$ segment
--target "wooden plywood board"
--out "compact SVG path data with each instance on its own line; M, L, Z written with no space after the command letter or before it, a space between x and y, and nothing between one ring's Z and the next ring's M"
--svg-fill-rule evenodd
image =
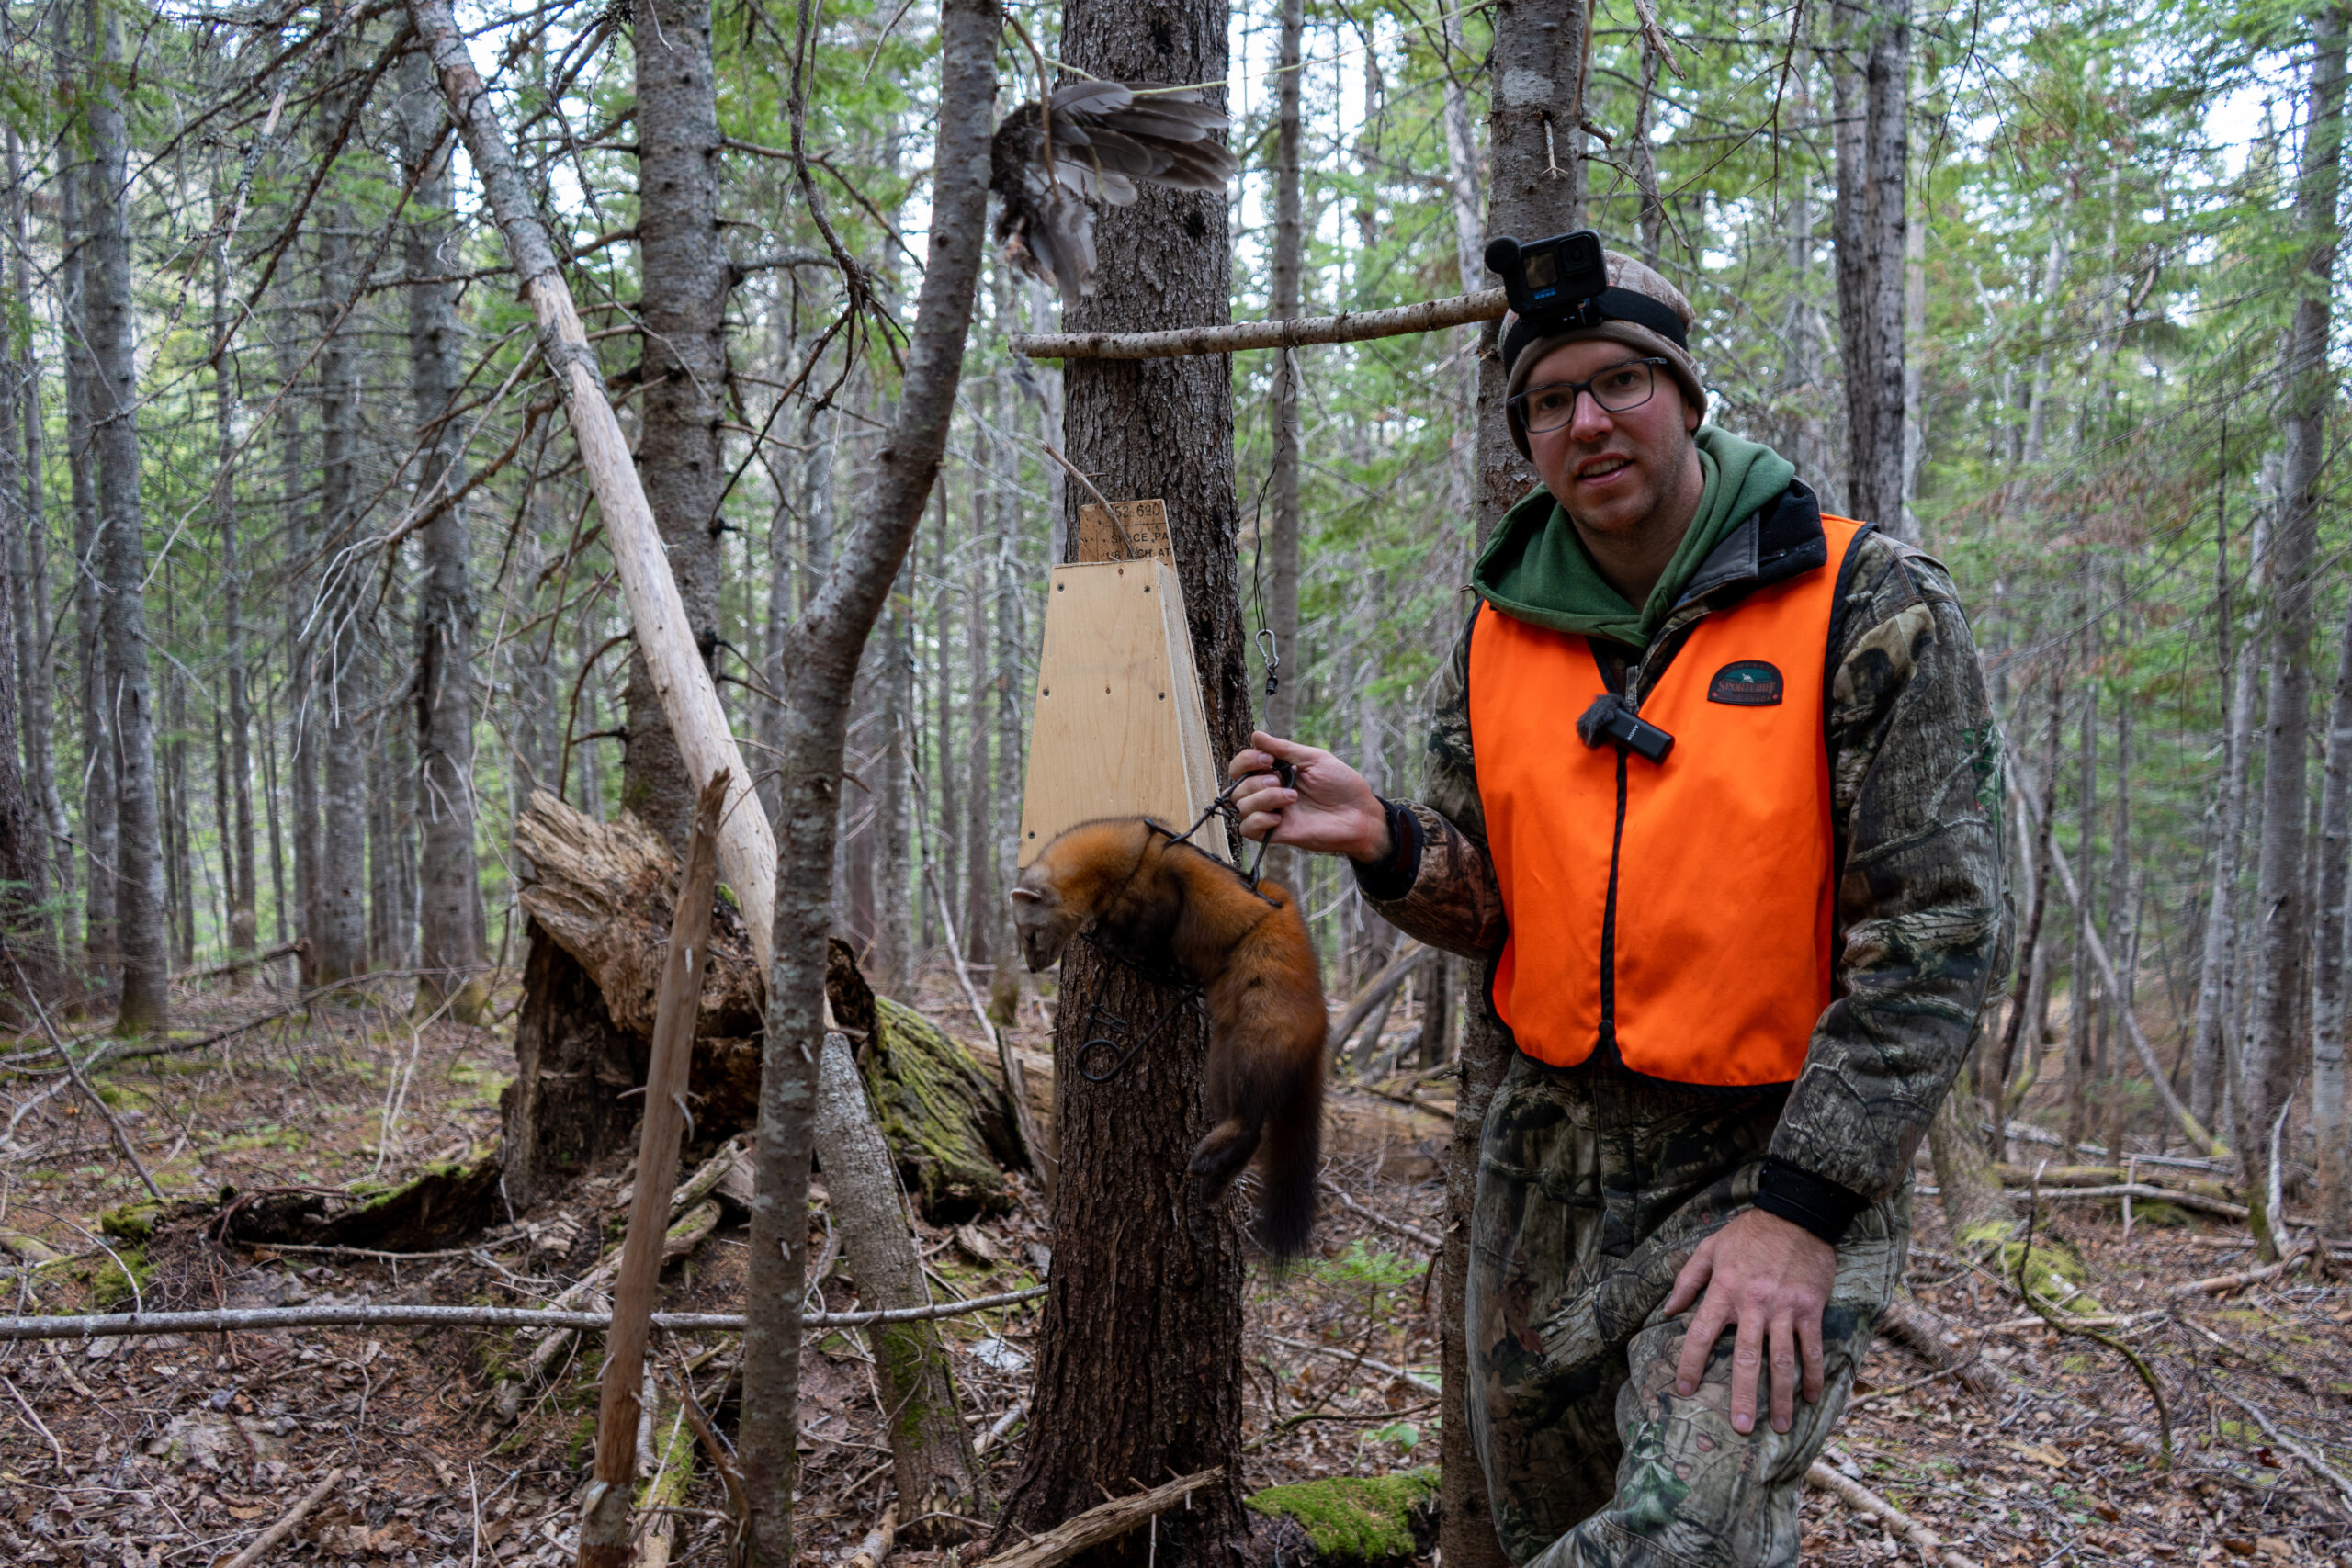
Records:
M1019 863L1025 866L1058 833L1078 823L1113 816L1147 815L1182 831L1210 805L1217 787L1180 585L1170 564L1151 559L1075 564L1056 568L1052 574L1022 816ZM1192 840L1223 858L1227 836L1214 823Z
M1155 558L1173 564L1174 557L1164 502L1158 498L1114 502L1117 521L1125 529L1126 542L1133 545L1136 558ZM1090 503L1080 506L1078 561L1083 563L1115 561L1130 558L1122 543L1119 528L1114 526L1113 513L1098 504Z

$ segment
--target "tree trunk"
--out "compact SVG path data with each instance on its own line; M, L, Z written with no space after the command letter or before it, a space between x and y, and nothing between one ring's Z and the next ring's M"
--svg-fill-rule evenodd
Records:
M1998 1156L2007 1155L2007 1120L2009 1109L2008 1084L2017 1064L2019 1041L2025 1042L2030 1061L2037 1061L2043 1045L2041 1014L2046 1003L2047 954L2054 943L2044 935L2050 904L2050 841L2055 819L2055 784L2058 773L2064 686L2063 668L2051 673L2047 750L2041 806L2030 832L2019 832L2020 844L2029 845L2030 897L2016 964L2008 1015L1992 1080L1983 1096L1992 1129L1988 1148Z
M728 376L725 309L735 280L718 215L718 136L709 0L643 0L631 29L636 62L639 215L641 414L636 460L695 641L707 664L715 659L719 620L719 562L715 526L726 467L719 447L720 401ZM696 792L666 723L657 688L641 653L631 653L622 803L683 852Z
M2299 1065L2293 1027L2303 987L2304 940L2311 918L2304 905L2305 759L2310 687L2309 648L2320 501L2318 488L2327 452L2327 417L2336 393L2327 355L2333 329L2331 280L2339 243L2338 219L2346 41L2346 11L2333 6L2315 9L2306 141L2297 202L2305 247L2284 369L2288 388L2281 510L2277 544L2268 718L2270 739L2258 897L2264 932L2264 962L2257 991L2256 1032L2239 1091L2248 1102L2250 1146L2241 1150L2253 1223L2267 1256L2276 1256L2275 1216L2267 1213L2269 1124L2282 1111ZM2340 1111L2328 1135L2341 1161Z
M2093 1024L2098 989L2089 955L2088 933L2095 921L2095 894L2090 878L2097 830L2097 765L2098 712L2096 682L2086 682L2083 687L2078 754L2077 810L2078 854L2085 872L2075 919L2070 981L2069 1021L2065 1084L2065 1143L2070 1153L2085 1135L2088 1083L2093 1068ZM2095 646L2086 648L2086 667L2095 663Z
M1295 736L1302 661L1297 645L1300 579L1299 364L1295 348L1276 351L1270 398L1272 451L1266 531L1266 601L1262 613L1277 655L1276 684L1264 702L1263 728L1285 739ZM1305 0L1282 0L1276 117L1274 236L1270 281L1272 319L1291 320L1302 314L1303 228L1301 182L1301 67ZM1279 848L1270 852L1266 872L1288 886L1296 880L1304 858Z
M72 825L58 781L55 741L51 650L53 631L42 456L45 433L39 360L28 347L22 367L22 392L17 400L20 429L0 431L0 441L22 441L22 532L27 544L30 622L18 629L39 654L32 661L20 700L37 716L37 756L28 746L28 787L47 832L46 852L53 868L62 970L73 969L73 917L77 887ZM13 280L19 318L29 321L35 317L20 143L14 127L5 134L10 198L9 220L14 241Z
M1209 1125L1204 1089L1206 1031L1190 1009L1115 1080L1092 1085L1067 1066L1082 1043L1088 1006L1101 1004L1129 1019L1158 1019L1181 995L1102 964L1081 943L1063 956L1056 1033L1060 1170L1053 1204L1056 1248L1023 1468L998 1528L1001 1544L1051 1527L1117 1493L1222 1464L1225 1476L1159 1522L1156 1551L1174 1564L1223 1564L1250 1540L1239 1476L1243 1242L1232 1209L1204 1210L1192 1194L1187 1160ZM1066 451L1109 498L1164 497L1214 757L1224 759L1246 743L1252 726L1236 570L1229 363L1221 356L1136 362L1072 360L1064 367ZM1151 188L1134 205L1100 213L1096 230L1102 287L1064 316L1069 330L1134 331L1221 323L1229 318L1229 233L1225 195ZM1148 10L1110 0L1068 0L1060 51L1073 67L1108 79L1221 83L1227 74L1227 7L1192 0ZM1084 1554L1087 1563L1144 1563L1152 1540L1141 1531Z
M1488 118L1490 189L1486 232L1528 239L1570 231L1584 220L1574 130L1581 124L1589 10L1523 0L1502 0L1494 12L1492 58L1509 64L1499 72ZM1446 1165L1446 1242L1439 1262L1442 1401L1440 1553L1448 1568L1502 1568L1507 1560L1496 1533L1481 1462L1473 1443L1466 1401L1469 1363L1464 1333L1468 1238L1484 1117L1510 1055L1509 1037L1495 1018L1483 973L1476 1000L1465 1012L1453 1132ZM1482 336L1477 396L1474 550L1483 546L1501 516L1539 481L1510 440L1501 403L1507 381L1492 336Z
M61 144L60 207L64 249L61 303L67 398L68 452L74 525L74 591L83 767L81 825L85 859L85 960L94 981L111 980L117 970L118 875L115 742L106 696L103 579L107 570L91 417L96 373L87 322L89 299L96 265L83 199L93 175L87 161L71 159L76 142L70 137ZM87 11L62 4L52 10L57 51L62 61L85 61L88 44L75 31Z
M2130 1077L2122 1018L2134 1006L2139 922L2136 879L2132 876L2130 855L2132 702L2127 691L2117 703L2114 768L2116 779L2107 927L2109 951L2122 959L2120 993L2109 997L2108 1047L2106 1067L2109 1153L2110 1159L2121 1161L2131 1102L2124 1088Z
M49 852L38 783L49 720L37 673L46 651L33 638L34 603L46 585L33 580L26 502L30 498L17 470L15 398L30 383L13 356L0 360L0 542L6 542L0 570L6 579L0 611L7 619L7 635L0 639L0 676L8 688L0 694L0 945L24 971L21 983L14 972L0 975L0 992L28 984L38 997L51 998L60 990L59 954L47 907ZM13 205L18 194L13 182L8 195Z
M126 127L115 81L122 58L118 17L91 0L101 66L91 81L86 102L91 142L89 276L85 326L94 367L92 423L105 541L107 707L115 730L119 951L122 965L118 1027L131 1032L159 1032L166 1025L168 958L154 741L154 712L144 607L146 564L141 491L135 311L130 240Z
M417 1000L426 1010L458 993L483 957L485 932L475 853L473 645L477 620L468 576L469 523L463 502L435 502L464 479L461 422L455 406L465 377L455 284L412 280L407 285L412 394L423 445L416 503L438 508L420 531L422 570L415 615L416 812L420 831ZM405 240L407 270L413 280L433 278L461 270L448 214L453 197L445 140L446 113L423 54L411 51L399 68L404 152L415 186ZM415 171L429 160L432 167L420 178Z
M944 0L941 11L942 68L929 255L921 285L898 409L886 438L865 467L870 477L852 534L794 632L786 657L795 678L785 722L784 788L775 891L774 958L770 965L747 1296L777 1304L748 1328L743 1340L744 1393L740 1445L750 1511L746 1556L752 1568L791 1568L807 1190L832 906L832 878L849 697L862 650L918 525L944 450L981 263L986 212L995 43L1002 22L994 0Z
M2352 1233L2352 1170L2348 1172L2345 1100L2346 902L2352 849L2352 615L2347 615L2327 734L2319 841L2320 880L2316 904L2315 966L2312 1037L2312 1129L2315 1140L2320 1229L2324 1236L2337 1240Z
M323 718L320 708L316 631L311 624L313 593L306 590L302 570L314 546L307 498L310 468L298 400L290 395L278 400L276 444L280 457L279 495L287 527L283 642L288 671L288 831L294 870L294 931L312 945L303 963L304 984L314 983L318 971L316 947L322 909L319 808L319 761ZM280 335L277 355L280 386L296 386L299 362L290 333Z
M1025 727L1022 709L1023 635L1023 575L1017 551L1023 518L1014 490L1009 486L999 496L991 565L994 635L997 817L991 839L997 887L1009 887L1012 877L1024 768ZM999 954L990 991L989 1010L992 1020L1002 1028L1015 1022L1024 972L1012 930L1009 899L1000 897L991 905L994 953ZM1048 505L1058 527L1058 502ZM1042 1171L1046 1155L1032 1152Z
M0 657L0 953L12 966L0 975L0 996L12 998L8 1010L12 1022L21 1028L32 1022L30 1000L53 998L59 990L57 957L44 907L47 861L40 818L27 792L25 772L19 767L19 688L16 659ZM21 549L10 548L5 564L7 592L0 594L0 632L8 645L17 639L17 606L26 599ZM0 431L13 424L13 411L0 394ZM13 533L16 508L11 495L0 502ZM46 718L27 709L21 721L28 730ZM13 491L13 475L0 468L0 485Z
M1849 506L1854 515L1903 534L1904 289L1905 265L1909 4L1899 3L1866 14L1843 2L1838 7L1847 20L1835 77L1838 199L1836 220L1840 322L1849 420Z
M999 958L1009 965L1018 961L1011 950L992 942L997 911L1005 899L995 874L994 832L997 817L988 705L989 647L989 609L996 593L989 563L993 552L994 484L980 484L981 474L974 472L972 534L966 569L959 574L964 583L967 698L964 709L967 746L964 819L961 825L965 863L966 896L961 931L967 962L984 968ZM990 389L991 415L999 412Z
M258 940L254 829L251 786L250 715L244 635L244 571L234 489L238 440L234 428L234 361L224 345L229 328L228 262L225 238L215 246L212 260L212 340L223 347L214 364L215 525L220 573L226 721L224 768L232 800L220 803L226 829L223 857L229 906L227 945L232 960L254 950Z
M863 1307L886 1309L925 1305L930 1300L900 1201L897 1174L845 1037L829 1032L823 1040L814 1135L817 1156L825 1171L831 1209ZM875 1327L870 1334L889 1426L900 1517L910 1520L936 1512L978 1516L987 1509L978 1461L961 1415L944 1345L935 1321ZM930 1540L956 1539L961 1531L936 1528L919 1532Z
M320 905L317 930L311 934L316 979L324 984L365 973L369 956L368 762L372 749L365 716L370 699L366 643L359 622L363 585L345 549L355 541L360 490L356 472L360 392L356 321L343 311L354 287L350 209L340 201L328 201L318 230L321 290L319 504L313 547L321 556L321 582L311 639L317 674L311 719L319 736L323 781L316 883ZM347 107L347 87L328 94L322 135L331 136ZM329 47L330 74L338 69L343 51L340 41Z
M2211 894L2205 919L2197 1012L2191 1048L2191 1111L2204 1124L2218 1125L2226 1077L2224 1038L2233 1029L2234 1010L2228 1006L2239 957L2236 914L2252 757L2258 648L2256 621L2249 615L2233 657L2230 641L2238 623L2230 603L2226 537L2222 535L2217 563L2217 624L2222 629L2221 668L2231 672L2230 697L2223 735L2222 776L2216 807ZM2258 508L2246 556L2248 601L2258 602L2258 587L2268 567L2269 512Z

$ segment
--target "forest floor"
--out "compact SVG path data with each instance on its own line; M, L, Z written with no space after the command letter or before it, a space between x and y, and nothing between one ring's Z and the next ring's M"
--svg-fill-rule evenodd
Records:
M2165 1312L2121 1331L2154 1366L2172 1406L2177 1453L2169 1473L2154 1461L2148 1392L2112 1350L2033 1325L2006 1280L1955 1258L1932 1200L1921 1200L1908 1281L1919 1300L1977 1333L1980 1393L1882 1339L1826 1458L1983 1564L2351 1562L2352 1287L2300 1271L2225 1294L2169 1297L2166 1288L2250 1265L2244 1232L2173 1212L2125 1236L2111 1207L2064 1204L2044 1225L2081 1258L2085 1283L2108 1313ZM275 1560L479 1568L571 1562L595 1401L594 1356L574 1351L545 1386L499 1396L499 1379L526 1351L496 1331L390 1328L0 1345L0 1562L114 1568L213 1568L252 1540L334 1469L343 1475ZM507 1026L409 1028L392 990L282 1021L202 1053L150 1058L107 1070L101 1085L151 1173L171 1197L213 1200L221 1189L392 1179L496 1145L498 1092L513 1061ZM143 1244L105 1234L100 1216L146 1196L96 1118L65 1091L20 1116L0 1143L0 1239L20 1260L0 1273L17 1313L83 1311L122 1296L125 1267L150 1310L355 1301L537 1303L584 1272L616 1229L623 1172L594 1173L453 1255L412 1261L214 1243L199 1222L164 1225ZM1317 1257L1282 1280L1253 1273L1247 1301L1245 1477L1249 1488L1435 1463L1437 1331L1428 1250L1356 1209L1326 1203ZM830 1334L804 1352L803 1562L841 1562L884 1506L891 1477L870 1365L854 1336ZM1049 1259L1043 1207L1030 1189L1012 1214L918 1235L940 1290L972 1294L1031 1284ZM1039 1315L1034 1305L944 1323L974 1432L986 1433L1026 1394ZM745 1251L740 1224L722 1229L666 1275L665 1304L682 1310L740 1311ZM1804 1497L1804 1560L1853 1564L1916 1554L1825 1493ZM1329 1176L1363 1209L1432 1235L1442 1227L1439 1182L1386 1180L1360 1164ZM657 1354L697 1364L697 1393L731 1430L730 1337L657 1338ZM677 1562L722 1562L718 1489L702 1466L678 1525ZM188 1035L267 1011L266 993L181 998ZM1023 1435L1017 1422L986 1454L1000 1494L1014 1480ZM13 1116L49 1079L1 1085ZM825 1304L850 1309L855 1292L836 1273ZM1035 1009L1023 1009L1025 1043L1046 1044ZM893 1559L921 1568L943 1554L901 1551ZM944 994L931 1016L956 1026Z

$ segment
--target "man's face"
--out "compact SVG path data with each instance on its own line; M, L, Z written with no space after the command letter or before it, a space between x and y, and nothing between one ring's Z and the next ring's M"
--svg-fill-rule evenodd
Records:
M1700 423L1700 411L1686 403L1679 383L1664 367L1654 367L1655 391L1646 402L1620 413L1605 411L1589 392L1577 395L1572 417L1562 428L1529 434L1531 457L1548 489L1584 530L1603 536L1626 536L1638 534L1677 492L1696 456L1691 438ZM1531 413L1543 402L1544 388L1604 377L1609 370L1645 357L1639 351L1618 343L1596 340L1570 344L1553 350L1538 364L1526 383Z

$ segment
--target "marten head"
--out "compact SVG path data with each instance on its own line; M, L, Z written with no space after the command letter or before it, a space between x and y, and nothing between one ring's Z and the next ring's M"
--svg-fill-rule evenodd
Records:
M1041 972L1057 963L1071 939L1128 886L1155 837L1148 820L1139 817L1085 823L1067 830L1051 841L1023 873L1010 895L1023 954L1031 972Z

